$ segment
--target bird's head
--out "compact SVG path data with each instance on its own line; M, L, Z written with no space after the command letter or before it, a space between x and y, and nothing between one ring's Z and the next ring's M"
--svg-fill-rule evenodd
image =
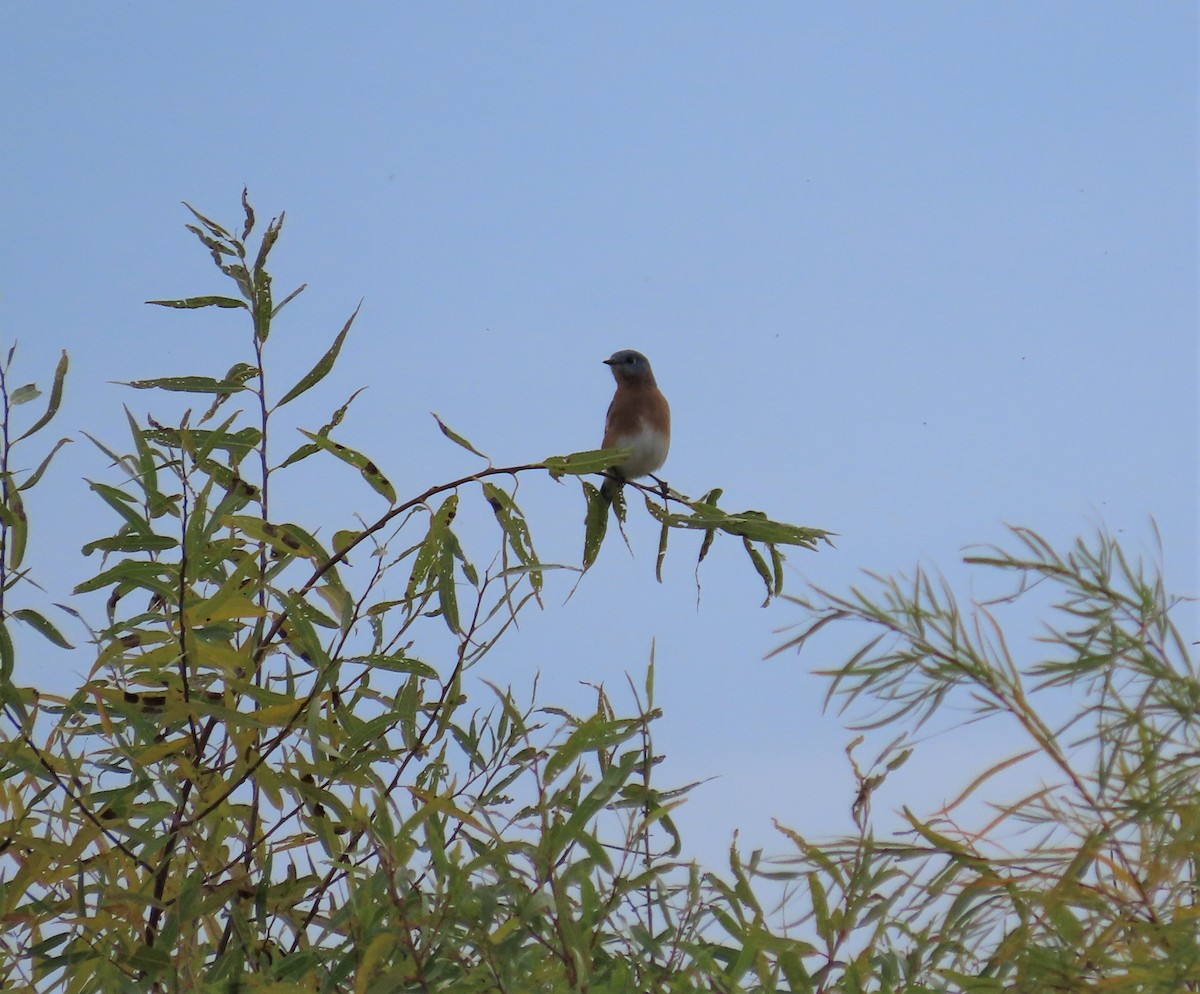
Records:
M655 381L648 359L641 353L634 350L619 350L603 362L609 366L618 382L625 382L631 384L647 383L653 385Z

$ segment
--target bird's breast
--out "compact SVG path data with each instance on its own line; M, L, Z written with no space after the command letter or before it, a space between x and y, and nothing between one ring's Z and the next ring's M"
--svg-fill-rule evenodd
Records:
M669 447L669 440L661 433L652 429L644 427L635 432L618 435L613 448L631 448L633 452L629 459L616 468L627 479L634 479L651 474L661 467L665 461Z

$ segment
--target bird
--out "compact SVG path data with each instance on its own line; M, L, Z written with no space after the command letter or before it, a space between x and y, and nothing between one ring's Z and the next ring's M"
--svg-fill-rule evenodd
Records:
M618 351L603 362L610 367L617 384L615 393L607 412L602 448L629 448L633 450L628 460L608 470L608 476L601 488L602 495L610 503L625 481L651 475L663 465L668 453L670 441L670 410L668 402L658 387L649 361L643 353L627 349Z

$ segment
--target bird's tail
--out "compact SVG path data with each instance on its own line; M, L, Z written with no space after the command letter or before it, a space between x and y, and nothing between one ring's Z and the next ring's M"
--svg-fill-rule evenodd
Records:
M613 503L616 497L620 492L624 482L613 477L606 477L601 486L601 495L609 504Z

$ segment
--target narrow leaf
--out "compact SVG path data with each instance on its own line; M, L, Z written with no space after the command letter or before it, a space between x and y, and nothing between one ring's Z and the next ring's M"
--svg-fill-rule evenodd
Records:
M281 469L299 462L321 451L321 447L315 444L309 443L304 443L291 453L277 468Z
M438 674L437 670L428 664L400 652L392 654L375 654L347 659L347 663L358 663L377 669L395 672L411 673L425 678L436 678Z
M249 426L232 433L222 430L191 429L185 432L172 428L148 429L141 434L147 439L170 448L182 449L190 454L205 453L217 449L227 451L237 462L252 452L261 440L261 430Z
M272 313L272 317L276 316L283 308L307 288L307 284L302 284L283 298L284 299L274 306Z
M332 429L341 423L350 405L365 388L360 388L350 395L346 402L331 415L330 420L317 432L321 436L327 438ZM319 446L308 443L304 443L286 458L278 468L283 468L307 458L320 450Z
M54 644L66 649L73 649L74 647L57 629L52 623L37 611L27 608L22 608L12 612L13 616L25 622Z
M244 186L241 197L241 201L244 211L245 221L241 237L242 242L246 240L253 229L255 222L255 213L249 201L248 194L248 187Z
M158 299L145 301L147 304L179 309L195 309L213 306L226 309L239 308L247 308L247 303L239 299L218 295L207 295L177 299Z
M65 437L58 440L51 450L44 458L32 475L19 486L20 490L25 491L30 489L36 485L47 468L55 455L65 444L74 441Z
M96 551L111 552L135 552L164 551L177 547L179 541L172 537L156 535L143 535L123 534L90 542L82 547L82 552L86 557Z
M363 454L324 437L300 429L302 433L317 445L358 470L369 485L391 503L396 502L396 493L391 484L370 459Z
M282 554L307 558L316 564L324 563L329 557L310 535L298 526L290 524L274 524L253 516L231 515L226 517L223 523L238 530L256 540L266 543Z
M587 504L585 523L585 539L583 557L583 567L586 571L595 562L605 536L609 515L609 505L598 488L588 481L581 481Z
M756 570L764 582L767 592L767 597L763 607L770 601L773 589L773 576L770 568L761 553L753 546L748 538L743 538L744 547Z
M15 650L6 624L0 621L0 692L3 696L6 704L8 702L8 689L11 685L15 662Z
M95 493L124 519L129 527L133 529L137 534L145 535L151 533L151 528L135 504L134 498L120 490L110 485L89 481L90 488Z
M577 475L600 472L625 462L632 454L633 448L615 449L587 450L566 455L549 457L542 464L550 473L553 478L557 479L564 475Z
M530 582L535 590L541 590L542 578L539 561L533 547L531 534L526 520L519 507L508 493L489 481L482 484L484 494L505 534L508 544L522 565L530 567Z
M201 376L178 376L174 377L163 377L146 380L119 382L136 389L161 389L174 392L209 394L232 394L246 389L241 383Z
M773 594L777 596L781 594L784 586L784 564L785 558L776 545L770 544L769 549L771 555L773 574L774 578L773 585Z
M328 350L310 371L293 386L275 406L280 408L302 394L322 380L332 369L337 359L345 339L362 305L361 300Z
M662 571L667 551L670 528L664 521L661 526L660 537L656 560L656 578L660 584L663 582Z
M57 365L46 411L32 426L13 441L19 441L36 433L47 424L54 417L58 410L62 399L64 383L69 364L68 353L64 350Z
M212 234L228 240L232 239L230 233L220 225L200 213L188 203L184 200L183 205L200 221L209 229Z
M0 475L3 485L2 490L7 493L7 505L2 506L4 524L10 529L7 540L8 568L15 570L19 568L23 560L28 536L28 521L19 490L14 484L11 474Z
M491 462L490 458L481 452L462 436L458 434L448 427L438 414L431 412L440 429L445 436L460 446L474 454Z

